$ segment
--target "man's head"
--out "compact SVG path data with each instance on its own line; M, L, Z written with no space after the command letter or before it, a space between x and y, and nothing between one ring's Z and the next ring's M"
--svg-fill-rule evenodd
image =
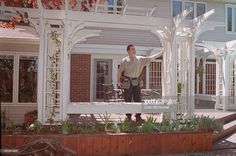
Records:
M135 49L134 45L131 44L127 46L127 51L129 56L131 57L135 57L136 53L136 49Z

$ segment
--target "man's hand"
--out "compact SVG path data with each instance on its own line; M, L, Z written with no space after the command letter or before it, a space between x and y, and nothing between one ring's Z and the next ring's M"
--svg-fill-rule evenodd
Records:
M122 88L122 83L121 82L117 82L117 88Z

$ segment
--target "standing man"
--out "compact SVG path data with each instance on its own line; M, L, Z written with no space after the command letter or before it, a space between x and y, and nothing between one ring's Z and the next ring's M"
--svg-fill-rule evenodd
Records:
M117 86L123 88L124 88L124 96L125 102L132 102L132 98L134 102L141 102L141 86L139 77L144 67L153 60L162 55L163 54L163 50L153 55L145 57L143 56L136 56L136 50L134 45L131 44L127 46L127 48L128 56L122 59L117 75ZM142 113L138 113L134 116L136 117L136 121L138 122L142 121L141 114ZM132 114L126 114L128 120L132 120L131 119ZM123 72L123 83L121 83L121 78Z

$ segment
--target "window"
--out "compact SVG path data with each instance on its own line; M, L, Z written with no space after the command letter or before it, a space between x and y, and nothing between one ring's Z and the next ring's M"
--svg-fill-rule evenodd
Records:
M227 32L236 32L236 6L232 5L227 5L226 8L226 28Z
M216 93L216 66L215 62L206 62L206 94L209 95L215 95Z
M18 54L7 55L1 54L0 57L0 88L1 102L10 103L36 103L37 99L37 57L35 56L18 55Z
M185 10L185 9L192 8L193 8L193 11L189 13L186 17L186 19L192 19L196 17L200 16L206 12L206 3L198 2L186 1L176 0L172 0L172 17L174 17L178 14Z
M14 56L10 55L9 56L5 55L0 55L0 88L0 98L1 102L13 102L13 74L14 60Z
M203 15L206 11L206 5L202 3L197 3L197 7L196 10L197 16L196 14L197 17Z
M150 71L149 75L150 74L149 78L151 79L149 81L150 85L150 89L161 89L161 73L162 63L161 61L157 61L155 62L151 62L150 65Z
M31 56L20 56L19 67L19 102L36 102L37 100L37 57Z
M173 1L172 4L172 17L174 17L178 14L182 12L182 2L180 1Z
M184 3L185 7L185 10L191 8L193 9L193 11L190 12L186 17L186 19L193 19L194 18L194 3L192 2L186 2Z

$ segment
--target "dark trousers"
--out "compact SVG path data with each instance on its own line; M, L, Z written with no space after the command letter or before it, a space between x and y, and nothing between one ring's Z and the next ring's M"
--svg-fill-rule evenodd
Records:
M124 98L125 102L132 102L132 100L135 102L141 102L141 89L139 85L137 86L132 86L132 83L129 89L124 89ZM125 115L129 118L131 118L131 115L133 115L128 113ZM136 117L140 117L141 115L141 113L138 113L134 116Z

